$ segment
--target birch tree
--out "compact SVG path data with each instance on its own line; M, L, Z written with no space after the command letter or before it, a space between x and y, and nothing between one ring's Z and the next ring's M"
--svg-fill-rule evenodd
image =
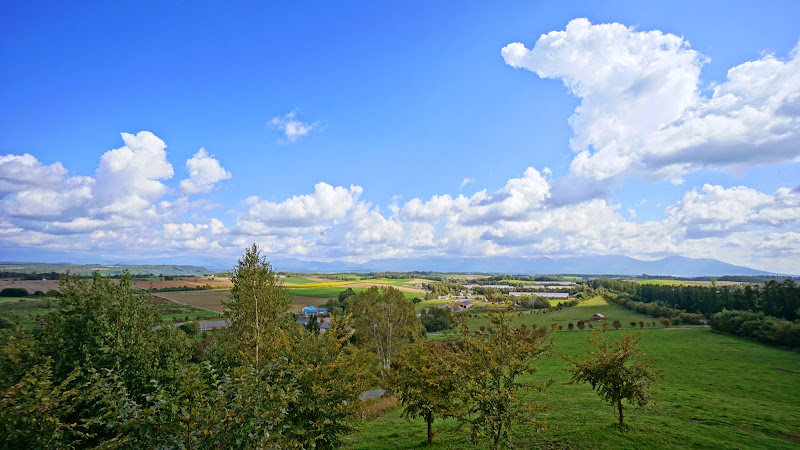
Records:
M348 308L353 317L356 337L363 345L376 353L380 361L382 374L386 373L390 369L393 358L410 342L421 335L422 326L411 301L405 298L402 292L392 287L382 288L372 287L356 295L351 301Z
M264 361L264 353L273 341L269 336L274 336L277 329L291 324L290 310L292 303L292 296L281 284L271 266L262 255L257 245L253 244L244 254L233 271L230 298L225 304L228 310L228 317L231 322L229 333L243 362L257 365Z

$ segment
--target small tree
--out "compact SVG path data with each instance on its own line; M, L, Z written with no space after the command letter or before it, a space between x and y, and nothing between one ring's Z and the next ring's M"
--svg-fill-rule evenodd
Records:
M576 325L579 330L579 331L583 331L585 329L586 325L584 321L583 320L579 320Z
M644 328L644 323L643 321L639 321L639 324L638 322L640 329L642 329Z
M567 325L568 331L573 331L574 329L574 324L571 322Z
M427 425L427 444L432 443L433 438L432 425L435 418L443 418L452 416L456 414L457 396L460 380L457 357L447 344L431 345L425 345L418 343L405 352L389 376L389 385L395 390L399 392L401 402L404 406L403 416L413 418L422 417Z
M630 324L631 328L635 328L637 324L635 321L631 321Z
M621 328L621 322L618 320L614 320L614 322L612 324L613 327L618 330L619 329Z
M670 320L666 318L662 318L658 321L665 327L668 327L670 324Z
M533 409L544 409L544 406L531 401L523 401L522 394L534 389L543 391L552 381L535 384L518 380L522 374L535 372L534 362L549 351L552 345L549 329L543 328L511 327L511 316L514 307L510 304L507 311L488 313L487 333L471 334L465 325L462 331L463 352L460 359L463 365L461 371L463 378L462 400L465 405L460 417L472 426L472 437L475 442L482 436L490 436L494 442L493 448L497 448L510 437L514 422L528 421L545 429L546 423L533 415Z
M593 333L588 339L584 356L563 356L571 365L572 383L589 383L602 399L617 408L620 426L624 426L623 401L643 407L651 402L651 385L661 375L653 369L657 360L643 358L647 351L636 349L642 333L635 334L629 331L620 339L608 340L605 333Z

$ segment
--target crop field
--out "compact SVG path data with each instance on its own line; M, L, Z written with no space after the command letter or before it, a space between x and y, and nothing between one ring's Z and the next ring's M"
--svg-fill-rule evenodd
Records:
M207 290L205 291L169 292L153 294L153 298L162 298L176 302L219 313L224 311L222 302L228 299L230 291L226 290Z
M334 298L338 297L339 293L349 288L353 288L354 292L360 292L366 290L367 283L360 283L358 284L348 284L337 286L327 286L317 287L317 285L310 287L288 288L292 295L313 297ZM421 296L421 294L414 292L402 291L401 291L405 297L410 299Z
M7 288L19 288L26 289L30 295L38 291L47 292L50 290L58 290L59 286L59 280L22 280L0 279L0 291Z
M586 332L555 332L553 355L536 361L537 372L524 376L525 380L541 383L551 379L555 382L543 393L534 391L525 397L548 407L542 416L549 424L549 431L538 431L525 424L515 426L512 448L753 448L777 448L796 449L800 443L800 403L795 395L800 391L800 354L770 347L738 338L716 334L705 328L645 328L639 347L649 350L649 357L660 358L657 368L662 372L653 407L645 411L628 405L626 420L628 428L622 431L617 427L613 408L602 402L589 385L568 385L567 363L557 354L582 354ZM402 408L396 407L375 418L362 423L360 429L346 438L346 449L418 448L424 444L426 437L425 422L419 419L410 421L399 416ZM474 449L488 448L488 442L470 443L467 427L459 427L455 420L437 420L434 424L435 439L431 449L461 448ZM559 322L575 321L603 305L572 307L561 310ZM606 312L615 314L614 308L606 308ZM647 316L638 315L639 319L647 321ZM614 336L622 332L609 330Z
M174 321L210 320L218 317L219 313L198 308L187 304L179 303L160 297L153 296L153 301L162 320L167 322Z

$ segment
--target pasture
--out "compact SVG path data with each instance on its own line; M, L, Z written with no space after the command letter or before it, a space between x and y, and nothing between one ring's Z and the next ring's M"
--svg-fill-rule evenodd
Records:
M659 381L654 405L646 412L627 405L626 430L617 429L613 408L602 402L589 385L568 385L567 363L557 354L582 354L586 332L556 332L552 356L536 361L537 372L524 376L525 380L542 383L551 378L555 383L543 393L534 391L525 397L548 407L540 417L548 422L550 431L538 431L525 424L516 425L511 447L516 448L785 448L796 448L800 442L800 404L795 396L800 390L800 354L770 347L733 337L716 334L705 328L645 328L639 347L649 350L649 357L659 358L658 368L664 377ZM375 418L362 423L360 429L346 438L346 449L418 448L424 444L426 437L425 422L419 419L410 421L400 417L401 407L396 407ZM479 449L488 447L486 440L476 444L469 441L468 429L451 420L434 422L435 441L432 449L458 448ZM605 306L596 303L592 306L566 308L560 311L558 322L574 321L584 317L585 313ZM648 317L640 315L627 318L648 321ZM622 331L608 330L608 334L617 335ZM539 322L548 315L534 316Z

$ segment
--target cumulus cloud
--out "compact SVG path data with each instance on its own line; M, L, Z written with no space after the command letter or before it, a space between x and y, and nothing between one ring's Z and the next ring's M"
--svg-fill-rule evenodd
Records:
M735 231L742 231L757 226L780 227L800 222L800 194L783 187L771 195L747 187L741 186L726 189L721 186L705 184L700 191L692 190L686 193L681 201L667 208L667 213L685 229L685 237L693 239L714 236L726 236Z
M23 155L10 155L0 156L0 199L11 193L17 192L36 187L47 187L55 185L61 182L67 171L59 162L49 165L44 165L34 156L27 153Z
M181 191L187 194L193 194L206 193L211 191L216 183L220 181L230 179L232 174L223 168L213 155L208 155L206 149L202 148L186 162L186 167L189 174L189 178L181 181L180 186Z
M727 80L715 87L710 98L700 94L700 71L707 58L691 48L689 42L680 37L659 31L640 31L617 23L593 25L585 18L570 21L564 31L554 31L541 36L530 50L519 42L509 44L500 51L507 65L532 71L541 77L561 80L572 94L582 99L569 121L574 133L569 145L577 152L570 169L573 175L602 180L629 174L679 182L683 175L703 167L728 168L796 160L800 155L800 45L784 61L771 54L728 70Z
M460 184L460 188L462 188L462 189L467 185L475 182L475 179L471 177L466 177L468 178L463 178L463 179Z
M309 134L313 130L318 129L318 122L309 123L303 122L296 118L296 112L293 111L283 116L277 116L272 118L269 123L273 128L282 131L284 135L284 139L279 140L280 143L294 143L299 139Z
M321 181L314 186L314 193L305 195L294 196L282 202L259 201L251 206L241 223L240 230L247 234L264 234L266 229L279 228L308 227L323 225L333 219L344 217L348 211L354 207L363 189L359 186L352 186L348 189L340 186L334 187Z

